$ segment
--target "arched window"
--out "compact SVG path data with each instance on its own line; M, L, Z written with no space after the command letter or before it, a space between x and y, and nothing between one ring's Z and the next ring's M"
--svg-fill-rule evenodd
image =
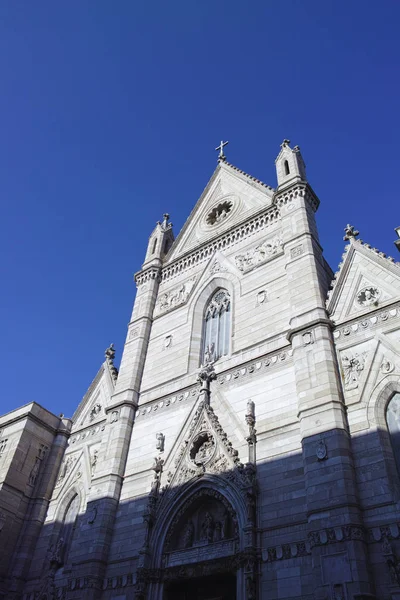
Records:
M156 238L153 243L152 254L154 254L156 250L157 244L157 238Z
M391 399L388 404L386 411L386 419L396 463L399 474L400 474L400 393L396 393Z
M204 316L202 363L204 364L208 362L213 361L229 353L229 345L231 325L230 312L231 305L230 296L227 290L223 289L219 289L213 296L207 305Z
M285 160L284 163L285 175L289 175L290 173L289 165L288 160Z

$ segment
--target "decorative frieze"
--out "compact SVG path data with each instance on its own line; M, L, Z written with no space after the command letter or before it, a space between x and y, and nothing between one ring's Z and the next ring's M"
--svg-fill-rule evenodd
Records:
M72 435L68 442L69 445L78 444L79 442L83 442L87 438L96 436L100 433L104 431L106 426L105 423L100 423L95 426L81 431L77 433ZM114 422L118 420L118 411L113 411L111 418L111 422Z
M351 336L362 333L367 329L372 328L380 324L396 317L400 317L400 303L380 311L374 312L373 315L364 317L350 324L342 326L334 331L333 335L335 339L350 337Z
M261 358L239 368L235 368L217 375L217 380L220 385L227 383L234 380L240 379L246 376L250 376L265 368L277 366L286 361L291 359L293 352L291 348L275 355ZM193 386L184 392L170 396L161 400L158 400L139 407L136 414L136 418L141 418L150 414L169 407L170 406L184 401L191 397L197 397L200 391L199 386Z
M259 231L276 224L280 217L280 211L276 206L272 206L262 213L250 219L245 223L229 230L216 239L196 250L177 260L164 268L162 272L162 282L166 281L180 274L186 270L200 263L210 259L213 254L218 250L222 251L241 242L242 240L255 234ZM141 274L138 274L137 279Z
M186 303L194 287L196 281L196 277L192 277L192 278L169 291L160 293L157 299L154 310L154 317L159 316Z
M235 256L236 265L240 271L247 271L267 261L274 256L282 252L283 248L282 245L282 238L280 234L276 236L266 240L262 243L249 250L246 254L242 254Z

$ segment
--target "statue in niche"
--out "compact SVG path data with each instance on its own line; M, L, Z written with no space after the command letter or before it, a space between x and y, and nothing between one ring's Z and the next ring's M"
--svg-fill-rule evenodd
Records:
M34 485L36 482L37 477L39 472L41 463L41 459L38 457L35 458L35 463L33 467L29 477L29 481L30 485Z
M186 525L184 529L183 540L183 546L184 548L188 548L192 547L194 539L194 526L192 520L189 520Z
M217 542L221 541L222 537L222 525L220 521L215 522L215 526L213 534L213 542Z
M204 518L203 522L201 526L201 539L206 541L210 544L213 540L214 530L215 527L214 520L210 512L207 511Z

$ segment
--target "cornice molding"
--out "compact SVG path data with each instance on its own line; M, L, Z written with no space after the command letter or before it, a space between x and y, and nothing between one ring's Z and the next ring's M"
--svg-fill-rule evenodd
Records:
M303 197L309 204L314 211L314 212L318 209L320 202L318 198L312 189L307 182L301 183L297 182L290 187L280 190L276 190L273 200L273 204L277 206L277 207L281 207L294 200L298 197Z
M279 365L290 360L293 353L291 347L286 347L270 355L264 355L247 363L226 370L217 374L217 378L216 382L221 385L228 383L232 380L242 379L243 377L247 377L259 372L263 369ZM200 392L200 386L196 384L181 391L158 399L139 406L136 414L136 418L142 418L166 408L176 403L180 403L191 397L197 397Z
M366 329L372 329L381 324L396 317L400 317L400 301L383 308L377 309L372 312L365 314L341 324L337 327L334 328L333 336L335 340L351 337L355 335L364 334Z
M209 242L205 242L197 248L181 256L171 263L164 266L162 270L162 281L168 280L178 275L187 269L209 259L217 250L221 251L238 243L244 239L253 235L264 228L270 227L280 219L280 212L277 206L270 206L242 223L236 226Z

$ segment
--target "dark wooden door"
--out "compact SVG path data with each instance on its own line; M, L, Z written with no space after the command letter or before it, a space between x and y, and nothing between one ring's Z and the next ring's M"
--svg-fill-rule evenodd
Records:
M198 578L182 581L173 582L165 586L164 600L236 600L236 576L229 574L225 575L211 576L202 578Z

